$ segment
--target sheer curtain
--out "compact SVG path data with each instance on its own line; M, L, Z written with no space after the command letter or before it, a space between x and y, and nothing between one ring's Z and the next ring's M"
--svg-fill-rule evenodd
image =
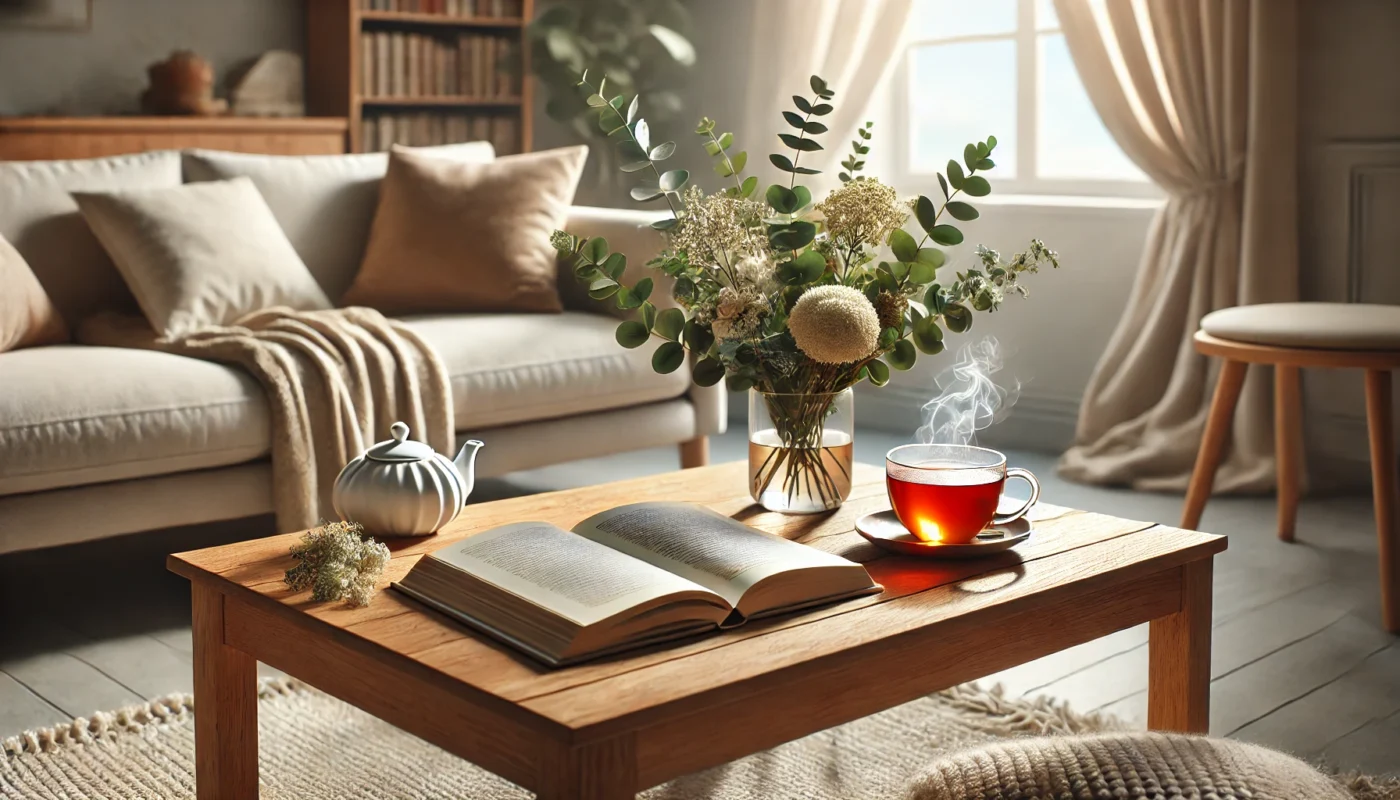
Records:
M1060 473L1074 480L1166 490L1184 490L1194 461L1209 404L1210 361L1194 352L1191 338L1206 312L1235 305L1298 299L1296 128L1297 0L1053 0L1071 53L1095 108L1125 153L1169 194L1147 240L1134 287L1117 328L1090 381L1081 407L1075 445L1060 460ZM1216 491L1259 491L1273 486L1274 468L1267 371L1252 368L1234 419L1231 451L1216 476Z
M792 94L810 96L809 76L820 75L835 93L833 112L821 121L831 130L820 138L826 150L803 154L802 165L822 169L823 175L804 177L804 182L813 187L835 182L837 165L845 155L873 95L890 73L914 0L751 0L751 31L754 53L739 147L748 150L756 168L768 171L767 154L785 150L775 134L789 131L780 115L783 110L792 110Z

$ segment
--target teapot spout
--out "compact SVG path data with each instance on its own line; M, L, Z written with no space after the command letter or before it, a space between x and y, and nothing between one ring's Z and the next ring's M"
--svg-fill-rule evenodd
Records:
M474 464L479 451L485 444L481 441L472 439L465 442L462 446L453 463L463 480L464 490L464 497L470 493L474 485Z

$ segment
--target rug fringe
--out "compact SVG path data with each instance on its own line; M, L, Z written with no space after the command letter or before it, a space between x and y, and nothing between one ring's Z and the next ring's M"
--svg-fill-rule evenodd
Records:
M99 711L88 717L77 717L67 722L44 728L26 730L19 734L0 740L0 749L6 757L52 752L66 748L91 744L120 732L138 732L149 726L162 725L181 721L194 710L194 696L188 693L175 693L157 699L107 712ZM276 677L259 679L258 695L260 699L276 695L287 695L308 689L305 683L293 678Z
M997 733L1006 736L1021 735L1030 730L1036 735L1070 734L1127 730L1126 724L1112 715L1099 712L1082 713L1074 710L1067 701L1042 695L1032 698L1009 699L1001 682L986 689L974 682L955 686L943 691L944 695L959 705L998 720Z

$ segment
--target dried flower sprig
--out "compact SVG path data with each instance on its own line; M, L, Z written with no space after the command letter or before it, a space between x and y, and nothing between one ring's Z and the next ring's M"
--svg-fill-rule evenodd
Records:
M312 599L319 602L343 600L350 606L362 607L368 604L376 592L376 583L382 575L390 557L387 546L372 539L363 539L364 529L360 524L351 522L332 522L307 531L299 543L291 546L290 555L299 562L285 573L285 582L293 591L312 590Z

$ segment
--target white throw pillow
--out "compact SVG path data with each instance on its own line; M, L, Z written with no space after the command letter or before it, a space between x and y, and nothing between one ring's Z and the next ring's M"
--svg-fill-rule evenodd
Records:
M276 306L305 310L330 308L331 304L293 248L251 179L239 178L227 181L198 183L162 189L73 194L83 215L121 272L153 328L164 336L179 337L204 327L230 324L248 313Z
M206 150L188 150L182 156L185 182L223 180L243 176L251 178L299 255L329 297L340 297L353 281L361 263L378 201L379 187L387 169L388 153L298 156L262 155ZM460 161L491 162L495 152L490 142L472 142L434 147L413 148L414 152Z
M103 309L134 309L134 304L118 271L83 219L70 193L80 191L92 192L179 186L182 178L178 151L154 151L145 153L90 159L35 161L0 161L0 235L9 241L31 267L36 278L62 314L74 325L92 312Z

